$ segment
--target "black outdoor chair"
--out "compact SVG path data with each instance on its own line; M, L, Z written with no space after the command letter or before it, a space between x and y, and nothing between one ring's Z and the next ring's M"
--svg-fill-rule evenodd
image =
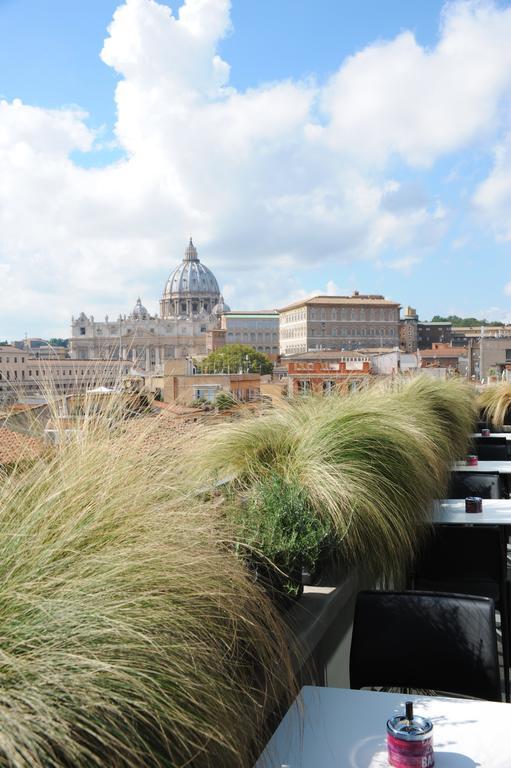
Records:
M481 437L475 439L475 450L480 461L504 461L508 460L508 450L506 438L494 437Z
M419 590L460 593L490 598L494 601L496 609L500 611L506 700L509 701L509 668L510 648L509 585L507 573L506 535L504 528L496 525L436 525L415 565L414 587Z
M355 611L350 658L350 679L352 688L373 687L390 687L437 691L497 701L501 701L500 682L495 623L494 602L488 598L430 592L401 592L365 591L358 594Z
M449 489L447 494L447 498L458 499L463 499L469 496L478 496L482 498L487 498L496 499L505 497L505 487L501 477L498 473L464 472L457 472L455 471L451 473L451 479Z

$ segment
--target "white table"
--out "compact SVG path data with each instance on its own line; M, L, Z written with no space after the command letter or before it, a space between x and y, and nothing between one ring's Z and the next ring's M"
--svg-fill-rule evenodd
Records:
M453 471L480 472L507 474L511 474L511 461L486 461L479 461L477 465L468 465L464 462L456 462L452 468Z
M432 519L434 523L451 524L480 524L507 525L511 526L511 499L482 499L482 505L483 511L480 513L465 513L465 499L443 499L434 503Z
M472 436L474 438L480 438L484 437L489 439L490 438L504 438L509 441L511 441L511 432L497 433L493 433L493 432L488 436L484 436L480 433L473 433Z
M381 768L388 766L386 747L386 722L389 717L404 713L404 702L410 699L415 702L414 713L432 719L436 768L509 768L511 764L511 705L473 700L408 695L305 686L276 731L256 764L256 768Z

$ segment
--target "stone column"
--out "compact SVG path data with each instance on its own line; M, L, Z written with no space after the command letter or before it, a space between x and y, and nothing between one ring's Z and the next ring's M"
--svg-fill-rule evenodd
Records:
M148 345L145 350L145 367L146 371L149 371L151 366L150 363L150 348Z

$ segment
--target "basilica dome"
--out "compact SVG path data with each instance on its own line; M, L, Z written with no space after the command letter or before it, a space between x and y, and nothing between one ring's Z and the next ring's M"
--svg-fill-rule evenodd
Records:
M211 314L213 307L219 302L220 294L218 283L212 272L200 262L191 237L183 261L170 275L166 284L162 299L160 302L161 314L163 318L184 316L189 317L205 314Z
M213 308L212 312L215 316L219 316L227 312L231 311L229 306L225 303L222 295L220 295L219 301Z
M134 319L147 319L149 315L147 309L142 305L140 297L139 297L133 310L132 309L131 317Z

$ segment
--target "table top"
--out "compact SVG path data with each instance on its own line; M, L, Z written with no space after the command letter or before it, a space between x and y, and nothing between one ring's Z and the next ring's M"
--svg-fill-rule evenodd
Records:
M436 768L508 768L511 764L511 741L509 734L511 723L511 705L476 700L406 695L376 692L305 686L277 729L254 768L383 768L388 766L386 747L386 723L389 718L403 713L406 700L414 701L414 713L432 719Z
M456 462L453 467L453 471L480 472L484 472L506 474L511 474L511 461L486 461L479 461L477 465L468 465L464 462Z
M465 499L440 499L434 505L432 518L434 523L450 524L487 524L507 525L511 526L511 499L482 499L482 506L483 511L480 513L465 513Z
M504 438L509 441L510 439L511 441L511 432L503 432L501 433L493 432L488 436L485 437L490 438ZM480 433L473 433L472 436L474 438L480 438L484 436L479 432Z

